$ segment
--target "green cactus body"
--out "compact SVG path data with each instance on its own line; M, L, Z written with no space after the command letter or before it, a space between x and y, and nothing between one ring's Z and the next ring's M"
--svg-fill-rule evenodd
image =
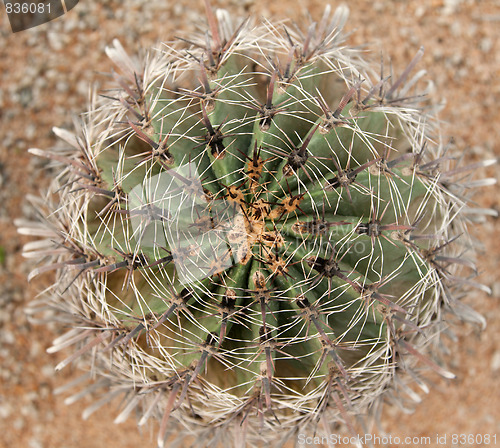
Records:
M58 269L56 307L71 316L75 329L55 342L55 348L81 343L81 348L59 367L96 351L95 367L110 391L100 403L123 391L128 401L118 420L141 408L141 425L152 415L160 419L159 445L172 429L182 424L205 444L221 441L233 427L237 438L253 443L259 439L283 441L301 427L312 431L320 421L345 423L349 431L384 397L398 389L409 390L399 374L428 366L444 376L453 376L421 352L425 344L437 340L441 315L448 303L449 279L457 261L449 251L450 230L463 227L457 212L462 203L441 181L441 146L432 140L432 126L419 105L423 100L413 88L421 74L409 76L422 51L399 78L370 82L371 72L355 51L344 47L340 32L347 14L343 7L302 34L246 23L233 31L226 13L208 11L210 32L187 52L172 46L137 68L117 42L107 52L122 71L114 76L120 88L93 108L80 137L57 130L73 149L45 155L68 166L57 180L57 207L53 207L51 241L59 240L54 263L38 270Z

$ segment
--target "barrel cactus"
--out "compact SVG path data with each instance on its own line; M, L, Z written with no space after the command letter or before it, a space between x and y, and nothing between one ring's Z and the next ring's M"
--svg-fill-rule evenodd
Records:
M159 420L158 443L161 447L170 436L181 445L189 435L199 447L231 440L237 445L257 445L261 439L275 446L298 434L330 433L338 423L353 435L365 428L367 417L377 414L384 400L404 405L416 395L413 384L427 390L420 374L430 369L446 377L454 377L439 362L439 334L445 327L443 315L449 312L481 324L483 319L459 301L467 287L474 286L475 265L461 254L470 247L466 227L467 193L460 183L467 179L469 187L487 185L489 180L470 181L469 174L489 161L461 167L440 140L438 125L421 85L424 72L415 70L423 48L399 75L364 62L359 51L346 46L342 32L349 11L343 5L303 30L291 25L243 21L235 25L226 11L213 11L206 2L208 32L165 45L140 61L130 58L117 40L106 51L118 70L111 74L116 85L92 99L90 111L81 117L76 134L54 127L67 146L49 151L30 150L49 159L60 171L45 199L35 201L44 216L44 223L22 223L20 231L45 238L27 245L24 254L46 260L31 275L55 270L56 281L37 304L69 330L48 350L75 349L56 369L75 363L87 370L88 385L69 401L91 393L101 395L85 416L117 396L124 398L117 422L135 412L141 425L154 418Z

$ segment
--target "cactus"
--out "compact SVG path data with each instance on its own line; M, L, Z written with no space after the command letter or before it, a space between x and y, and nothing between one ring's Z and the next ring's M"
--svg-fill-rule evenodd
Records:
M468 179L468 186L486 186L491 180L470 181L467 176L490 161L458 168L440 140L438 125L421 85L424 71L413 72L424 51L420 49L401 75L388 76L363 61L359 51L345 46L343 31L348 8L326 9L323 18L305 31L247 20L234 27L226 11L213 11L207 1L208 32L176 44L168 44L139 63L128 56L117 40L106 51L119 70L112 73L116 87L92 98L91 110L83 116L76 133L53 128L68 146L50 151L32 150L61 168L45 200L35 200L44 215L44 224L22 223L21 232L46 238L26 245L25 255L50 259L30 275L56 270L56 281L42 299L42 309L71 329L55 341L51 352L74 346L73 353L56 367L60 369L74 362L86 368L92 384L76 396L99 392L104 395L84 412L86 416L120 394L125 403L116 420L121 421L137 411L140 425L155 417L159 420L158 443L161 447L173 433L180 444L184 433L195 438L196 446L213 445L233 437L241 445L262 440L277 446L300 431L314 433L339 422L352 434L366 425L366 416L378 414L382 400L403 403L416 395L412 383L427 389L420 372L430 369L448 378L453 376L436 357L447 311L482 325L485 320L458 300L465 289L474 285L475 264L461 254L470 246L466 228L467 198L459 180Z

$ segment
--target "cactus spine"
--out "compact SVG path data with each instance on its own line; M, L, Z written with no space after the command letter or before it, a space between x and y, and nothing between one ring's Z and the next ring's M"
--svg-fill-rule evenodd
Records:
M234 28L226 11L213 12L207 3L208 33L188 40L188 49L169 44L139 64L130 58L117 41L106 51L120 71L114 74L116 88L94 102L76 134L54 129L69 148L51 152L31 150L63 166L45 203L48 227L33 226L24 230L47 238L26 247L27 256L49 255L52 261L31 274L58 270L48 303L72 329L54 342L54 351L70 346L78 347L58 368L75 361L83 365L90 360L99 379L87 390L108 390L86 415L118 394L127 398L117 421L140 409L140 425L153 416L160 420L158 444L182 427L204 446L235 436L241 443L282 442L300 430L311 432L339 421L354 435L364 416L376 411L383 398L397 399L401 391L414 395L407 382L426 366L446 377L453 376L427 354L428 346L437 347L443 312L452 311L482 324L482 318L455 300L453 291L473 282L456 278L457 267L475 270L472 262L462 258L456 235L467 232L461 211L467 202L454 178L478 167L454 168L445 154L419 82L423 74L413 70L423 53L421 49L400 76L376 75L355 50L346 47L341 33L348 14L345 6L325 15L304 32L246 21Z

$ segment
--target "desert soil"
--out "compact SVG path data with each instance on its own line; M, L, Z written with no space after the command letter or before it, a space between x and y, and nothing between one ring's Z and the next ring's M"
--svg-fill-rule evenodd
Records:
M67 394L53 395L54 390L79 376L71 367L55 374L54 367L64 355L48 355L46 350L61 329L37 325L26 318L25 309L43 287L46 278L28 285L26 277L31 265L21 257L21 246L29 240L17 234L12 220L34 218L34 212L26 199L27 194L39 194L48 184L51 173L43 170L44 162L29 155L26 150L31 147L48 148L57 143L51 126L71 129L73 117L86 109L89 84L102 85L111 66L104 53L104 47L117 37L131 54L192 30L202 21L203 2L199 0L99 1L82 0L72 11L57 20L13 35L2 5L0 15L0 447L54 448L155 447L154 428L138 430L133 419L115 426L116 407L105 407L85 422L80 417L87 400L67 406L64 401ZM366 44L372 59L378 60L381 50L397 71L403 69L422 44L426 51L419 67L425 67L435 85L434 98L445 105L439 116L445 123L444 134L454 138L454 144L468 162L500 156L500 2L496 0L446 0L374 1L354 0L349 2L351 17L347 29L354 32L348 41L355 45ZM384 431L395 436L431 436L433 444L415 443L410 446L451 446L452 434L495 435L500 446L500 281L499 277L500 225L499 219L489 218L482 227L472 226L472 230L480 245L477 255L481 281L492 289L492 295L477 291L466 301L487 318L487 329L481 332L469 325L458 326L455 339L448 342L451 351L446 362L458 377L450 382L431 377L435 385L411 415L397 409L388 409L383 420ZM272 2L261 0L212 0L216 7L225 7L236 16L251 14L300 20L307 8L315 19L320 19L324 1L286 0ZM491 187L476 197L477 206L500 209L498 189ZM437 445L436 434L448 436L446 445ZM498 178L498 165L488 169L486 175ZM490 446L483 442L458 446Z

